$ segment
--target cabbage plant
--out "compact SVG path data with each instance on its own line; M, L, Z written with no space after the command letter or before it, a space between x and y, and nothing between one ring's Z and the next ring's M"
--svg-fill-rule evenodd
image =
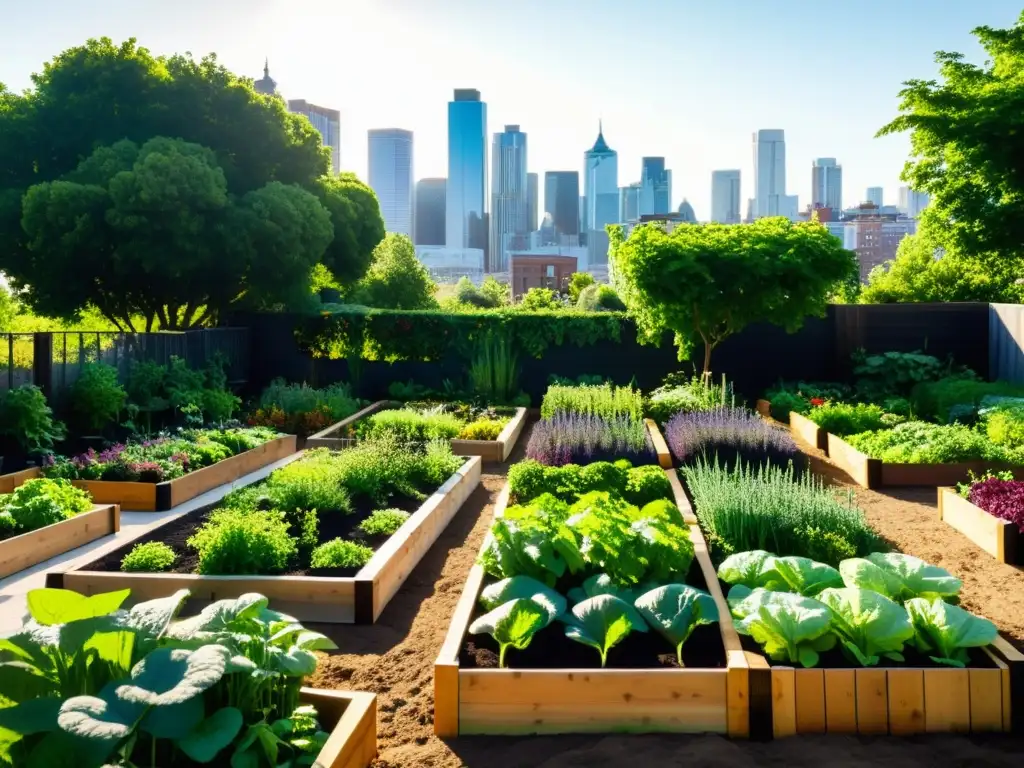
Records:
M986 646L994 642L998 634L996 626L989 620L976 616L967 611L938 599L912 598L904 605L914 630L914 636L911 641L918 651L927 654L935 663L964 668L969 660L968 649Z
M754 589L759 587L774 591L792 592L806 596L813 596L827 587L841 587L844 583L839 571L831 566L808 558L795 556L779 557L763 550L736 553L723 560L718 570L719 579L729 584L738 584Z
M840 563L840 572L846 587L872 590L900 603L916 597L929 599L940 598L949 602L957 602L962 584L960 580L941 567L932 565L916 557L899 553L873 553L864 558L851 558Z
M719 620L718 609L713 598L706 592L684 584L669 584L645 593L635 601L634 606L649 626L659 633L676 649L678 666L683 666L682 653L683 646L694 630L700 625L713 623Z
M771 659L811 667L818 663L820 653L830 650L836 645L836 636L831 632L832 614L824 604L815 599L785 592L775 592L759 588L752 591L740 584L730 589L729 600L730 610L737 620L736 629L741 634L749 635L762 646Z
M900 662L905 661L902 652L905 643L915 635L907 613L900 605L881 594L866 589L844 588L840 589L830 588L818 594L818 600L832 611L832 628L840 640L840 645L847 658L862 666L876 666L882 658Z
M601 594L578 603L565 618L565 635L575 641L595 648L600 655L602 668L606 666L608 652L616 645L626 638L632 631L647 632L648 628L640 613L630 604L618 597L607 594Z

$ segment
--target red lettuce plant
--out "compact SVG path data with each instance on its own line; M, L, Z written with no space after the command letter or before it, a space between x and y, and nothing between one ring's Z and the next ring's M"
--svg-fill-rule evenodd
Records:
M971 503L988 513L996 517L1015 524L1022 533L1024 533L1024 481L1006 480L992 477L983 480L972 485L968 498Z

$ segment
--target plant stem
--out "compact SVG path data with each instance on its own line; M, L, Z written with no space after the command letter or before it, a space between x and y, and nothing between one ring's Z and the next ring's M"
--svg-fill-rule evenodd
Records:
M499 653L499 668L505 668L505 655L508 645L501 645Z

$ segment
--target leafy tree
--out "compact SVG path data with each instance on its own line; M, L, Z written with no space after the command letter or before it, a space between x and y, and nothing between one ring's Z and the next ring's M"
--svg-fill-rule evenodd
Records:
M626 311L625 305L612 286L594 283L585 287L581 292L576 307L581 310L593 312L602 311Z
M377 308L412 310L433 308L438 305L434 297L438 287L431 279L426 269L416 257L414 244L407 236L392 233L388 233L380 244L374 249L373 260L365 276L354 289L354 299L358 303Z
M703 371L709 373L712 349L731 335L756 322L768 322L785 327L790 332L797 330L807 315L824 315L828 293L858 267L856 260L819 222L793 223L781 217L762 219L750 225L695 224L676 228L669 234L658 224L639 225L626 240L621 227L610 227L611 252L618 290L644 338L657 342L665 331L673 331L681 360L687 359L696 343L704 344Z
M498 305L489 296L484 294L481 289L477 288L468 277L464 276L456 283L454 294L454 298L457 306L454 307L455 311L466 305L473 307L484 308L492 308Z
M323 176L316 181L312 190L330 214L334 230L334 237L323 258L324 265L331 271L336 281L344 287L352 286L365 274L372 261L374 249L385 238L385 229L378 202L374 192L353 174L345 172L337 176Z
M574 304L578 302L582 291L589 286L595 284L596 282L592 275L587 272L575 272L571 277L568 286L568 293L570 301Z
M140 147L127 139L97 150L64 178L29 187L21 204L25 249L14 258L0 252L0 262L24 303L43 316L70 317L91 304L120 329L137 330L133 318L144 317L145 328L182 329L204 324L235 303L262 308L308 295L310 273L332 238L330 216L313 195L296 186L273 181L236 199L228 193L225 175L211 150L182 140L157 137Z
M484 279L480 288L480 293L491 300L491 306L497 307L506 306L511 303L511 298L510 285L505 283L499 282L493 275L488 275Z
M556 310L563 307L559 302L555 291L547 288L539 287L530 288L522 297L520 305L521 309L532 311L541 310Z
M931 201L922 218L935 234L937 242L964 260L979 260L989 268L993 262L1018 262L1024 254L1024 175L1020 159L1024 158L1024 133L1020 129L1024 103L1024 13L1010 30L979 27L973 31L988 54L988 61L979 66L966 63L961 53L937 52L941 81L910 80L902 91L901 115L880 130L880 135L910 131L912 154L901 177L916 189L930 193Z

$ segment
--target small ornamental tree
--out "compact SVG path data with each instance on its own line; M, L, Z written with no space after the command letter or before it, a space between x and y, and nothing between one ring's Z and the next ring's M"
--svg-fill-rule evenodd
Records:
M768 322L796 332L807 315L824 315L828 295L857 268L856 258L818 222L792 223L783 218L766 218L749 225L683 225L668 233L659 224L638 225L627 240L620 226L609 227L612 260L617 288L644 339L656 342L666 330L673 332L681 360L687 359L698 342L704 346L703 371L709 373L712 350L721 342L753 322Z
M434 295L438 289L423 264L417 259L412 241L406 236L389 232L380 244L374 249L372 262L364 278L356 286L353 294L354 302L375 308L409 310L432 309L438 307Z

